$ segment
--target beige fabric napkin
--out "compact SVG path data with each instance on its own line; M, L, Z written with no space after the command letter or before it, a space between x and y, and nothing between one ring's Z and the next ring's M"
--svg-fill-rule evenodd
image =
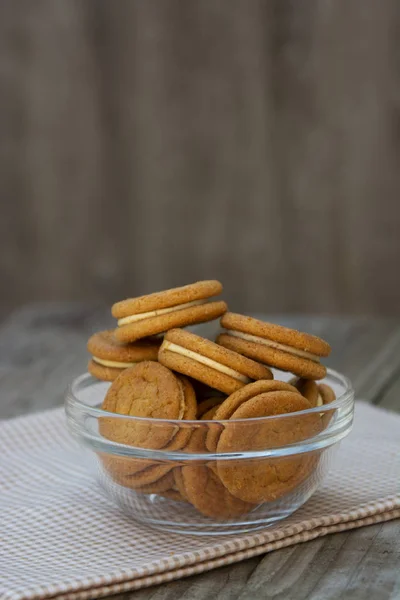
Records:
M299 510L286 520L255 534L215 537L195 537L156 532L127 518L104 496L83 466L79 449L66 432L63 410L59 409L0 423L0 598L7 600L54 598L84 600L173 580L331 533L400 517L400 416L358 401L354 430L342 443L329 475L320 490Z

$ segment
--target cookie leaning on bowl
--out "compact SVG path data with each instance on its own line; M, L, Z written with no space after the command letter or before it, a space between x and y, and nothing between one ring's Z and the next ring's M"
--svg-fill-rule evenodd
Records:
M222 291L222 284L214 279L209 281L201 281L181 287L154 293L140 297L127 299L116 303L112 306L112 315L118 319L118 326L115 332L116 338L123 342L132 342L147 336L157 335L176 327L183 327L216 319L225 313L227 309L226 303L222 301L209 301L213 297L219 295Z
M197 335L181 329L172 329L166 333L158 355L159 362L168 368L190 377L229 395L253 380L264 379L272 379L272 373L267 367L241 355L225 348Z
M115 338L113 330L107 330L96 333L90 337L87 343L87 348L92 357L88 365L88 370L90 374L98 379L105 381L114 381L120 374L125 369L133 366L137 363L144 361L157 361L158 352L161 342L155 338L141 340L135 343L122 343Z
M320 358L329 355L331 349L328 343L318 337L274 324L265 322L243 315L227 312L221 319L221 325L227 330L218 336L217 343L225 347L240 353L252 359L284 371L288 371L307 379L320 379L325 377L327 368L320 363Z
M151 419L186 420L196 419L197 404L193 388L188 380L177 376L160 363L145 361L123 371L110 387L103 402L102 409L108 412L133 417L140 417L144 419L136 421L109 416L102 417L99 422L99 430L102 435L113 442L141 448L177 450L185 446L190 436L190 430L180 429L171 424L151 424ZM133 459L110 455L102 458L104 466L116 482L129 487L141 487L153 483L165 475L173 468L172 464L162 464L146 459Z
M307 413L301 412L311 408L310 403L297 391L280 390L265 392L249 397L240 402L236 402L237 408L229 418L229 422L220 434L217 445L217 453L249 451L260 451L289 445L301 442L320 433L323 427L318 413ZM282 458L259 458L255 460L217 461L217 470L220 480L232 495L246 502L257 503L273 501L285 495L302 483L314 470L319 459L318 455L304 457L301 453ZM263 417L277 417L268 419Z

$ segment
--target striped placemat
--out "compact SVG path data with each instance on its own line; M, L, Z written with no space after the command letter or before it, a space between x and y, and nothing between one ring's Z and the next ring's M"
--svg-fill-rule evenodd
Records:
M54 598L77 600L95 598L156 584L198 573L331 533L359 527L400 517L400 416L358 401L354 430L343 442L334 460L332 470L321 488L300 510L284 521L256 534L214 537L195 537L158 532L130 520L105 497L82 465L79 450L66 431L63 409L59 409L0 423L1 456L0 461L0 597L5 600Z

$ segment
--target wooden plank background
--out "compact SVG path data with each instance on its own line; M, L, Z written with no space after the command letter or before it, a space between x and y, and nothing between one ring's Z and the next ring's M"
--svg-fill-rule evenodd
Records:
M91 0L1 0L0 5L0 274L3 309L38 299L108 301L201 278L219 277L225 282L227 298L236 310L393 313L400 312L399 106L400 102L399 52L400 6L396 0Z

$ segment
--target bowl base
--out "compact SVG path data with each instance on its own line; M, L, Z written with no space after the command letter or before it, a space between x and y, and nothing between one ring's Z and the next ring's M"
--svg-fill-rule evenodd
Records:
M156 494L147 495L147 510L134 510L131 502L124 502L120 495L117 501L123 512L141 524L157 530L194 536L215 536L251 533L255 531L265 529L286 518L300 507L291 503L286 505L272 506L268 509L268 505L264 503L242 517L237 517L233 520L216 520L201 515L190 505L184 502L179 502L165 498Z

